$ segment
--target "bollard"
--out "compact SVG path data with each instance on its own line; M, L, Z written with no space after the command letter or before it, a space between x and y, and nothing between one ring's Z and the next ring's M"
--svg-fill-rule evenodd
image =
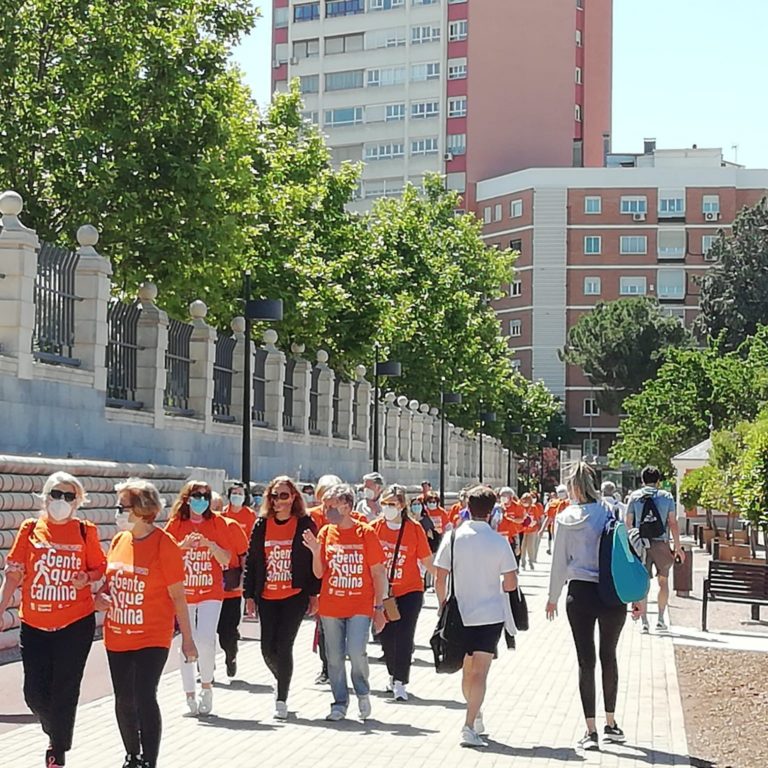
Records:
M675 563L673 569L673 585L676 595L680 597L688 597L693 590L693 551L689 548L683 547L685 554L685 560L681 563Z

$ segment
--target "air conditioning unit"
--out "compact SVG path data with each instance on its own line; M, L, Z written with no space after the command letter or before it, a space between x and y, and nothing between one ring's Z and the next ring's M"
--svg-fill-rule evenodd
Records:
M641 222L646 221L646 214L644 213L633 213L632 216L633 221L637 222Z
M447 163L448 162L452 161L454 158L453 154L450 152L446 152L444 155L444 159Z
M281 64L278 60L273 60L272 65L274 69L280 68Z
M290 64L294 66L297 65L298 65L299 61L298 57L294 57L296 56L290 58Z
M704 221L710 222L719 220L720 216L720 212L704 212Z

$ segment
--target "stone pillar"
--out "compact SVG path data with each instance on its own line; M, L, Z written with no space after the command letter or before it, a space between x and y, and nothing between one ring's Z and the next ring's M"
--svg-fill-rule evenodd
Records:
M35 321L34 286L37 269L37 254L39 242L36 232L24 226L18 217L23 208L23 201L18 193L7 191L0 194L0 271L4 276L0 281L0 354L15 359L17 364L17 376L22 379L32 379L32 343Z
M316 358L317 362L316 366L319 372L317 385L318 395L318 406L317 410L318 428L320 434L329 438L329 444L332 437L333 413L333 401L335 374L328 364L329 357L327 351L320 349L317 353Z
M411 439L410 454L409 458L411 462L422 463L422 452L424 425L424 418L420 412L420 405L418 401L414 399L409 402L409 408L411 412Z
M384 398L385 405L383 422L386 433L384 459L397 463L399 456L399 410L395 403L396 398L395 394L391 392L387 392Z
M337 433L338 438L346 441L351 448L352 432L352 421L354 390L354 384L343 380L339 382L338 390L339 400L338 406Z
M233 352L232 400L231 405L231 413L237 424L243 424L243 409L245 380L244 363L244 356L246 347L245 330L246 325L245 320L242 316L236 316L230 324L235 342ZM254 360L254 343L249 339L248 348L251 358L251 370L253 370ZM253 381L247 383L251 388L251 401L253 404Z
M454 425L446 422L447 463L448 467L447 472L449 477L451 476L458 478L462 476L461 465L461 457L459 447L459 440L458 431Z
M143 283L137 294L142 309L137 324L137 382L136 399L143 403L143 408L154 413L155 427L162 428L164 421L164 396L166 384L166 376L165 357L168 345L168 329L169 323L167 314L154 303L158 292L156 285L152 283Z
M208 311L206 304L200 300L195 300L189 306L193 329L190 340L190 389L189 406L196 418L203 419L207 428L213 424L212 403L214 392L214 372L216 331L204 321ZM240 402L242 411L242 388Z
M427 455L427 460L434 464L439 464L440 456L440 440L441 436L440 427L439 409L433 406L429 411L431 427L431 445L427 446L425 440L425 452ZM446 422L446 444L448 441L448 426ZM445 459L447 465L448 459L448 453L446 447Z
M398 423L399 445L397 455L398 460L401 462L410 463L411 423L411 413L408 407L408 398L403 395L397 398L398 414Z
M365 366L359 365L356 369L356 377L357 399L353 406L356 410L356 434L352 434L352 439L363 442L370 447L371 433L370 425L371 417L371 413L372 385L365 379L366 371ZM382 423L380 420L380 427Z
M429 404L423 403L420 408L422 423L422 443L421 454L417 459L423 463L435 464L432 454L433 450L433 443L435 427L435 420L431 414ZM439 423L437 426L439 432Z
M263 348L267 353L265 361L265 419L270 428L276 429L280 435L283 431L283 388L285 380L285 354L276 347L278 336L274 330L268 329L263 336L264 343Z
M309 435L309 406L311 383L312 366L309 361L301 357L305 350L305 344L293 343L291 349L296 360L293 381L294 386L293 413L293 421L294 431L305 435Z
M81 360L83 369L94 371L94 388L99 391L106 392L107 384L106 349L109 337L107 318L107 310L110 297L112 268L110 262L95 250L99 237L98 231L92 225L84 225L78 229L77 234L79 258L75 274L75 292L82 300L75 303L75 341L73 349L73 357Z

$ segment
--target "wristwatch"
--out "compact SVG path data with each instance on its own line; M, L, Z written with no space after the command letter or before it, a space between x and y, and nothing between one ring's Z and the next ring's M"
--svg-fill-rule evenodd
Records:
M385 609L384 608L383 604L373 605L374 611L382 611Z

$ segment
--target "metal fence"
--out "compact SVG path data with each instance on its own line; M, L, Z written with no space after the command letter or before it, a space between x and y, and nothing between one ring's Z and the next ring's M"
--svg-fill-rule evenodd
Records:
M140 348L137 344L137 329L141 306L138 302L127 304L113 299L109 302L107 310L108 334L108 342L106 350L107 386L107 404L114 407L142 408L144 404L136 400L137 378L137 354Z
M168 412L180 415L193 415L189 409L190 369L190 342L193 326L174 319L170 319L168 331L168 347L165 357L165 364L167 376L164 400L164 407Z
M80 366L80 360L73 358L73 349L75 341L75 302L80 300L75 293L75 277L79 254L62 247L44 243L40 247L34 287L35 323L32 341L32 352L37 359L49 363L73 366Z
M234 351L236 344L235 338L225 333L219 333L215 345L215 354L213 374L214 382L214 391L212 403L212 412L214 420L222 422L235 422L235 416L231 413L232 405L232 390L234 366Z
M318 427L319 393L319 383L320 371L317 367L313 367L311 375L309 398L309 432L312 434L320 434Z
M255 351L254 369L253 378L253 397L252 420L255 425L267 426L266 417L266 362L268 353L265 349L258 347Z
M282 418L283 424L283 428L290 431L295 429L293 420L294 408L294 393L295 389L294 380L294 373L296 364L296 360L292 358L287 358L285 365L285 379L283 389L283 413Z

